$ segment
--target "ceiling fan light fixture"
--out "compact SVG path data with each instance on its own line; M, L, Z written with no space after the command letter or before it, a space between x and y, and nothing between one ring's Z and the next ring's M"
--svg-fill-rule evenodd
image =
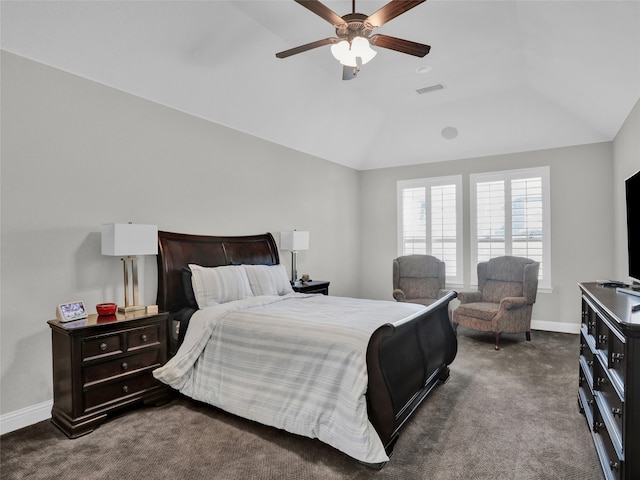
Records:
M371 48L368 40L364 37L357 36L349 43L346 39L332 45L331 48L332 55L343 65L357 68L358 64L357 57L361 59L360 64L364 65L374 58L377 52Z

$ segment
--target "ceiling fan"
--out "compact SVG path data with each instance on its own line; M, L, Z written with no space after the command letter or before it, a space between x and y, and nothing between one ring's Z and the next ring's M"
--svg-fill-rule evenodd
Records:
M361 66L373 58L377 52L369 47L373 45L420 57L424 57L430 50L430 46L398 38L380 34L371 35L372 31L414 7L427 0L392 0L370 16L355 12L355 0L352 0L352 12L341 17L323 4L318 0L294 0L333 25L336 31L336 37L330 37L293 48L276 54L276 58L284 58L322 46L331 44L332 55L343 65L343 80L349 80L355 78Z

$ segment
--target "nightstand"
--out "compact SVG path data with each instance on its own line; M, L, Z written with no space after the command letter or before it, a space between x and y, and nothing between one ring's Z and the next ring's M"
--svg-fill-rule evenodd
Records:
M74 438L92 432L111 413L123 407L143 402L157 404L166 403L171 397L171 389L153 377L152 371L167 362L168 344L168 313L150 314L143 311L107 316L90 315L87 319L64 323L57 320L48 321L52 335L53 375L53 397L52 422L68 436Z
M328 295L330 281L309 281L297 286L292 287L295 292L302 293L320 293L326 295Z

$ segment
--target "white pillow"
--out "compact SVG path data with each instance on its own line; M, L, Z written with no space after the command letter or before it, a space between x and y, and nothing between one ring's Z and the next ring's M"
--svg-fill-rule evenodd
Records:
M247 274L253 295L257 296L264 295L284 295L293 292L285 267L281 264L275 265L245 265L245 269Z
M204 267L193 264L189 264L192 274L192 285L197 303L200 309L217 304L242 299L253 295L249 283L245 270L243 266L234 266Z

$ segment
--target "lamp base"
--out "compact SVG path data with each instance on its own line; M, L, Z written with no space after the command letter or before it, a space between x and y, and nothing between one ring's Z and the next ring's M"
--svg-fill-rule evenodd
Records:
M124 313L128 313L136 311L145 310L147 306L141 305L134 305L132 306L118 307L118 312Z

